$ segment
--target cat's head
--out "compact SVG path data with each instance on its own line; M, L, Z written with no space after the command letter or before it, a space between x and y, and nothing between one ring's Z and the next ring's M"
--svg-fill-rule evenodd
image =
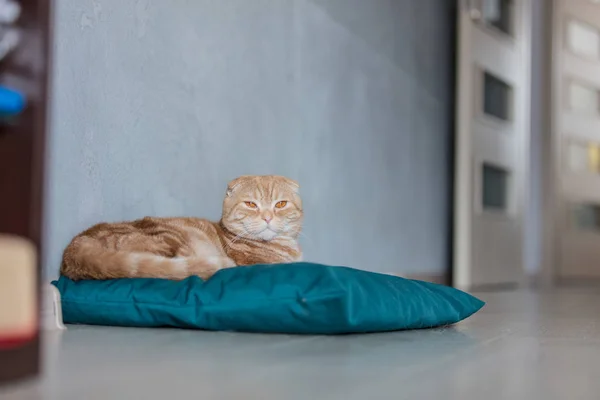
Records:
M222 224L230 231L241 237L257 240L269 241L279 238L297 238L302 226L303 213L298 183L286 177L269 175L271 176L242 176L229 183L223 205Z

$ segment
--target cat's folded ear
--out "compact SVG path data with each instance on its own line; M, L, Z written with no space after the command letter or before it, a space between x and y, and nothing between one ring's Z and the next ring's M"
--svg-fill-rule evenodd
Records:
M258 176L248 175L239 177L229 182L227 189L226 196L229 197L242 185L251 181L255 181L256 183L260 183L262 179L266 179L271 181L275 181L286 185L297 194L299 190L299 186L298 182L292 179L282 176L269 175L267 176Z
M227 188L226 194L228 197L232 195L236 189L237 188L243 183L248 181L248 180L252 178L252 176L241 176L229 182Z
M292 179L286 177L280 176L282 177L278 177L283 180L287 185L291 187L291 189L298 194L300 186L298 182Z

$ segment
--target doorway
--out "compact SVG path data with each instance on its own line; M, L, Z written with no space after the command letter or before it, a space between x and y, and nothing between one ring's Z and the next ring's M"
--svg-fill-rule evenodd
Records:
M455 166L455 184L453 284L458 287L467 288L491 285L520 283L524 276L524 233L527 191L529 184L528 166L530 135L531 0L488 0L484 1L462 1L458 14L458 52Z

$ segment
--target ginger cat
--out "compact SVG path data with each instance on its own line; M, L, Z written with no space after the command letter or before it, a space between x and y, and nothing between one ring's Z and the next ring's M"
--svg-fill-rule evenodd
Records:
M148 217L130 222L110 223L100 223L77 235L64 251L61 274L74 280L89 279L137 278L160 278L180 280L192 275L207 279L220 269L244 265L293 262L301 260L301 251L297 240L302 227L303 213L298 184L293 180L279 176L243 176L229 183L223 204L222 218L218 223L196 218L158 218Z

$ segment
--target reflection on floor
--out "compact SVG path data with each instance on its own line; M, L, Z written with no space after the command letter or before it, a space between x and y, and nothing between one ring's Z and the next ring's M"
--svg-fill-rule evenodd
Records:
M131 329L70 326L62 335L48 337L46 373L41 383L14 388L0 393L2 400L29 399L93 400L122 399L177 399L181 398L265 400L302 399L445 399L545 399L595 399L600 391L600 289L565 289L549 293L515 292L479 294L488 304L479 314L452 328L356 336L320 337L218 333L164 329Z

